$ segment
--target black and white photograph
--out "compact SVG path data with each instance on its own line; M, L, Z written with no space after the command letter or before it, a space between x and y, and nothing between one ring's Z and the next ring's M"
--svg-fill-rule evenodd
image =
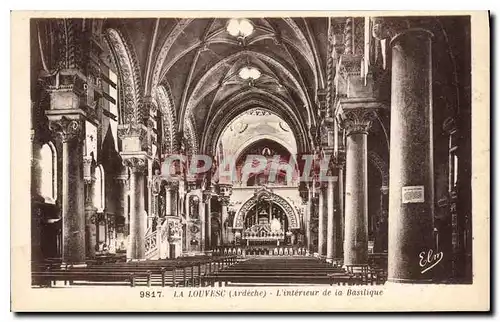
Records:
M77 290L134 292L136 299L159 297L166 308L173 299L219 298L221 306L227 297L263 297L276 302L282 297L319 297L324 296L381 298L385 287L474 286L477 275L489 268L489 249L481 249L481 263L474 245L477 233L489 237L489 213L472 211L476 202L489 204L489 187L483 186L483 201L474 199L474 158L490 156L473 152L478 135L473 133L473 113L489 113L488 90L481 104L473 105L473 47L472 13L382 15L354 12L345 15L316 12L314 16L273 12L268 15L240 12L197 16L148 13L137 17L49 15L27 18L29 57L29 106L25 116L30 128L30 169L25 188L31 200L13 200L29 206L24 229L29 231L29 245L26 249L30 294Z

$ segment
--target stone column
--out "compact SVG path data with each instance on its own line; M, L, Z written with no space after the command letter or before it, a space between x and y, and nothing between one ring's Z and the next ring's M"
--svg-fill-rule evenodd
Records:
M83 122L77 119L71 119L64 116L56 119L49 116L50 128L59 135L62 141L62 237L63 241L62 262L65 263L79 264L84 263L86 254L85 243L85 226L84 203L83 166L82 155L83 157Z
M307 253L312 253L311 226L310 222L312 215L312 208L311 210L313 194L312 188L312 184L308 189L303 186L303 190L299 189L299 192L302 200L303 212L303 216L301 220L305 233L305 244Z
M226 227L227 223L226 222L228 218L228 208L230 201L230 197L232 193L232 185L230 184L219 183L218 190L219 188L219 199L221 203L221 244L224 245L227 243L227 231Z
M205 191L203 194L204 205L205 209L204 213L205 215L205 239L204 237L205 245L205 250L211 250L211 208L210 210L211 204L211 195L210 191Z
M168 183L165 187L165 213L167 217L170 216L172 216L172 188Z
M312 254L313 245L311 220L313 215L314 207L314 192L312 188L313 187L309 187L308 195L308 199L306 207L307 207L307 230L308 234L307 241L308 248L311 254Z
M319 189L318 208L318 254L321 256L325 255L324 250L325 244L324 227L325 220L324 207L325 209L324 201L325 203L324 196L324 188L322 182Z
M147 160L145 154L139 153L133 155L128 154L126 155L122 154L124 164L129 167L131 171L130 180L130 226L129 241L127 251L127 260L140 260L145 259L145 239L146 225L144 205L144 188L145 172L147 168Z
M389 202L388 281L403 283L424 283L432 281L432 270L426 270L421 265L421 258L433 251L434 243L433 237L434 195L433 154L432 61L431 52L432 34L424 29L404 29L397 19L377 19L374 23L374 35L379 38L390 38L390 49L392 53L391 117Z
M224 197L222 198L221 199L221 245L226 245L227 241L227 231L225 223L226 223L228 216L229 197Z
M345 230L344 229L345 225L344 214L344 174L343 163L337 163L338 177L338 206L339 204L338 211L338 218L339 226L337 231L338 233L337 249L338 253L337 256L342 256L343 252L344 244L344 234Z
M119 186L121 195L120 200L119 215L123 216L124 220L123 233L123 238L126 242L129 232L129 228L128 207L129 183L128 173L128 169L126 167L123 174L115 178L115 179Z
M327 185L327 242L326 262L333 262L334 254L334 245L336 238L334 223L334 182L333 178L329 178Z
M345 207L345 231L344 254L344 265L363 264L367 264L368 260L368 194L367 187L368 183L367 176L367 135L372 121L376 116L375 111L371 108L366 108L363 102L351 106L339 106L338 116L340 124L346 131L346 152Z
M190 192L186 194L185 198L185 218L186 222L185 227L186 239L185 237L184 243L185 251L188 252L192 249L190 243L191 239L191 235L190 228L192 224L191 221L191 210L192 212L191 197L193 196L193 192Z
M200 249L202 252L206 250L205 247L206 231L205 227L206 223L206 216L205 201L202 195L199 199L199 203L198 210L199 208L200 228L201 237L200 240Z
M97 242L97 221L96 214L97 208L93 204L92 197L93 199L95 177L91 174L92 161L92 157L85 156L83 159L85 194L85 211L86 233L86 258L93 258L95 257Z

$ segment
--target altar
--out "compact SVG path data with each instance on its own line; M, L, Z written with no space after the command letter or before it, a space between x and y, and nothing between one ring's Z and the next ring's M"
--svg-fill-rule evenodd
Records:
M286 229L286 218L283 216L276 216L268 214L267 210L262 210L257 216L249 217L246 221L246 227L242 232L238 239L241 239L241 243L248 246L253 245L274 245L278 246L281 244L293 244L293 233Z

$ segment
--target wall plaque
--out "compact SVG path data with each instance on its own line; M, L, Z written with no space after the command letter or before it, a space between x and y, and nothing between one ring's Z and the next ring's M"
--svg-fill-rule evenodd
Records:
M408 203L422 203L425 201L424 194L424 186L404 186L406 187L402 187L402 202L403 204Z

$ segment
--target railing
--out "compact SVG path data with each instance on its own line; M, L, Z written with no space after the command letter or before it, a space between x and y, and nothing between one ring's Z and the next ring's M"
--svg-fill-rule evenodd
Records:
M307 252L305 247L289 246L256 246L252 247L232 246L220 246L213 250L213 254L217 256L237 255L242 257L249 256L306 256Z
M155 232L151 232L145 236L145 254L146 258L152 258L156 255L157 257L158 248L157 231L153 231Z
M145 237L145 244L146 252L145 250L146 259L164 259L168 258L168 251L169 243L175 242L175 238L180 237L178 233L175 233L170 226L173 221L168 219L163 221L161 225L157 227L155 231L151 231L151 229L148 229L148 232Z

